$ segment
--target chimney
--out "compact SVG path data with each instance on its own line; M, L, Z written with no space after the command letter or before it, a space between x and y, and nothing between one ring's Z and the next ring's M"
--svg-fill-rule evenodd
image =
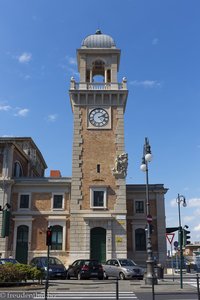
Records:
M51 170L50 173L50 177L56 177L57 178L62 177L61 174L60 170Z

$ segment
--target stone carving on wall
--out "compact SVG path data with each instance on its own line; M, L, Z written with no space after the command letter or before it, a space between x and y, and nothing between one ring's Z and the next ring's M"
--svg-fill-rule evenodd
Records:
M111 170L113 171L113 175L118 176L123 178L126 177L127 173L128 161L128 155L127 153L123 153L119 155L118 154L115 160L115 167Z

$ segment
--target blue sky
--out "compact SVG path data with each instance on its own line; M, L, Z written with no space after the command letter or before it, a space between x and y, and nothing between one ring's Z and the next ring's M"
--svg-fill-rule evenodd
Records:
M125 75L128 80L129 95L125 116L125 139L129 160L127 183L145 183L145 177L140 168L144 138L148 136L154 158L149 167L149 183L163 183L169 190L166 196L166 226L178 226L178 208L176 202L178 193L185 196L188 204L186 208L181 207L182 225L188 225L191 231L192 241L200 241L200 136L199 132L200 92L200 5L200 1L172 0L120 0L78 0L74 1L60 0L0 0L0 136L31 136L42 153L48 166L46 174L48 176L51 169L60 169L63 176L71 176L72 144L72 124L73 120L68 93L70 77L74 76L79 81L76 62L76 50L87 35L95 33L98 27L103 33L111 35L122 52L118 79L120 83Z

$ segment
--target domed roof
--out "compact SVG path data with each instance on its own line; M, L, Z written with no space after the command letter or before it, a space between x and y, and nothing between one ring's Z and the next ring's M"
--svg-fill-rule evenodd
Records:
M82 41L82 48L116 48L116 46L114 40L111 36L104 34L99 30L97 30L96 33L88 36Z

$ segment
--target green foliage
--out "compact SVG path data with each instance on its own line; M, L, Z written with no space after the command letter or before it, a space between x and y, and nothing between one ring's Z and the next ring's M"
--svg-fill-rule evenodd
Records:
M18 282L22 276L17 268L13 265L9 263L4 264L6 265L0 265L0 282Z
M31 265L21 264L17 264L7 263L3 265L0 265L0 283L8 283L8 282L12 283L25 281L26 282L28 280L36 280L41 281L43 277L43 272L35 267L29 266Z

